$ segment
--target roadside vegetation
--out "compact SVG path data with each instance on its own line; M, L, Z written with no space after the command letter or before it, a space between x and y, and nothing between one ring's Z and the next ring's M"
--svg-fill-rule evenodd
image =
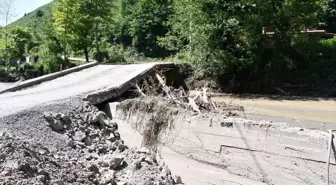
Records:
M290 95L301 95L336 96L336 38L331 34L336 32L336 1L331 0L192 0L57 0L47 5L42 7L0 30L0 81L22 78L26 79L52 72L58 71L60 64L65 68L75 65L66 59L71 56L80 56L88 61L90 57L101 62L116 63L131 63L135 61L166 60L184 63L183 68L195 81L208 80L214 81L219 89L223 91L237 93L278 93ZM17 61L25 61L25 56L30 56L33 62L20 65ZM309 31L315 29L325 30L330 34ZM2 10L0 14L5 15L6 10Z

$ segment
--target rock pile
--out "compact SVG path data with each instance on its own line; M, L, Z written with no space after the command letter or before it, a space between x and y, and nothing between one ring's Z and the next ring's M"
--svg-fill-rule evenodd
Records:
M107 117L105 113L100 111L94 106L88 103L84 103L84 106L67 112L66 114L51 112L45 112L44 116L47 125L56 133L62 135L67 138L67 148L60 148L56 151L52 151L38 143L24 141L9 134L3 133L0 138L0 184L50 184L54 185L73 184L124 185L140 185L144 184L163 185L182 184L180 176L173 176L168 168L163 161L158 161L155 155L145 148L137 149L129 149L121 138L117 123Z

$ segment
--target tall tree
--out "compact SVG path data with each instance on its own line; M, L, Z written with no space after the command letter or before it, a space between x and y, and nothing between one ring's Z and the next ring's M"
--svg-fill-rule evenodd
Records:
M57 36L60 38L63 48L63 56L66 60L68 56L67 51L69 43L70 43L71 35L69 27L71 26L71 28L74 21L74 6L76 2L76 0L71 1L69 0L59 0L56 5L54 9L53 8L54 25L56 29Z
M94 24L95 42L95 49L96 47L95 58L99 61L103 60L102 59L100 48L100 46L101 38L107 36L108 29L110 26L112 19L112 11L114 7L115 9L115 1L113 0L91 0L91 5L93 8L90 13L90 18L93 19L95 26Z
M15 0L0 0L0 15L4 21L5 25L4 24L5 36L5 58L9 63L8 54L8 25L15 15L15 10L14 6Z
M31 54L34 56L38 56L41 60L44 67L44 72L46 73L55 72L59 70L59 67L61 63L65 69L69 64L67 60L62 60L61 56L64 51L61 44L63 42L57 36L56 32L51 22L47 19L43 19L40 23L40 26L38 30L34 33L34 37L35 43L33 44L34 46L31 50Z
M336 1L334 0L324 0L322 4L322 10L320 13L320 24L322 27L323 28L330 32L335 33L336 33Z
M89 60L89 53L90 49L94 46L94 41L96 40L95 46L98 54L99 52L99 41L101 29L98 27L106 24L113 4L111 0L60 0L57 5L54 11L55 25L59 33L59 35L63 35L64 39L64 44L70 45L72 50L76 52L81 51L84 53L87 63Z
M135 11L132 17L130 28L130 32L133 37L133 45L138 51L143 53L147 56L151 57L164 56L166 51L158 45L157 42L158 38L164 36L168 32L169 28L165 23L167 22L173 11L173 4L172 0L138 0Z
M199 68L204 75L211 76L220 76L224 74L234 66L245 62L249 60L247 49L249 47L248 32L243 26L244 16L248 15L252 6L251 4L246 2L243 0L236 1L218 0L211 0L207 1L199 0L174 0L174 14L169 21L172 29L166 38L161 38L160 42L168 48L175 50L181 50L187 52L189 57L188 59L200 67Z
M157 39L163 36L169 31L170 27L166 23L173 12L173 0L119 0L117 4L118 11L113 15L114 24L112 30L111 36L114 42L119 43L125 46L133 46L138 52L143 54L148 57L162 57L167 55L167 50L164 48L158 45Z

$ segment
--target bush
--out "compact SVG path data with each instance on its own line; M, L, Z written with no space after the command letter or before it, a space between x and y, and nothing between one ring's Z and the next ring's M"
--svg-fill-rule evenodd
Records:
M179 63L178 62L177 67L179 71L179 75L180 73L184 79L188 78L194 75L195 67L189 63Z
M17 72L20 78L25 80L37 77L44 75L44 69L43 65L39 64L35 64L27 63L20 67L19 68Z
M55 55L48 55L50 56L45 56L42 58L41 59L42 64L44 67L44 73L51 73L55 72L60 71L60 64L62 64L62 68L65 69L67 69L68 68L70 64L69 61L64 60L60 57Z
M126 60L124 56L125 54L125 49L120 45L112 45L108 50L108 58L106 62L109 63L126 63Z

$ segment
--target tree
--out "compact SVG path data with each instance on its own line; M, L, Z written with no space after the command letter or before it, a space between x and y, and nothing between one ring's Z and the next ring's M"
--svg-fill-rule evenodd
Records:
M7 26L12 19L15 15L15 11L14 6L15 0L1 0L0 3L0 15L5 22L4 28L5 34L5 58L9 63L8 56L8 26Z
M322 6L322 10L320 14L320 26L330 32L335 33L336 33L336 1L334 0L324 0Z
M65 69L69 64L67 60L62 60L61 55L63 51L63 49L61 45L61 40L58 39L56 32L52 24L49 20L44 19L41 23L41 27L39 28L37 33L35 33L34 38L35 42L34 47L30 50L32 55L35 56L39 57L44 67L44 72L46 73L55 72L59 70L59 67L61 63Z
M66 60L68 56L67 51L67 47L71 41L71 33L69 27L71 26L72 28L72 24L74 21L74 11L73 9L76 2L76 0L70 1L72 0L59 0L53 10L54 24L58 38L60 38L62 44L63 50L63 56Z
M148 57L164 57L168 55L167 50L163 47L159 46L158 42L158 38L164 36L168 32L170 28L167 24L168 18L172 15L173 11L173 0L118 0L117 5L118 11L113 14L113 25L111 33L111 42L114 43L121 44L127 47L131 46L135 48L138 53L141 53Z
M236 1L214 0L205 1L201 0L196 0L192 1L186 0L174 0L174 15L170 18L169 23L172 28L166 38L160 38L161 44L172 50L181 50L188 53L188 60L195 64L199 68L201 73L206 76L219 77L234 70L235 66L243 65L249 61L249 38L248 31L243 25L244 17L248 15L253 5L242 0Z
M37 18L38 17L42 17L44 14L44 12L40 10L39 9L36 13Z
M11 28L9 34L9 42L8 49L9 57L10 61L15 61L19 60L24 59L26 53L27 45L30 41L31 41L32 37L29 30L23 29L24 28L14 27L16 28Z
M110 33L109 34L109 41L114 44L120 44L127 47L132 45L132 39L133 39L130 33L130 27L133 17L132 18L133 12L137 11L136 10L136 6L137 0L118 0L116 3L116 9L119 11L114 11L112 14L112 18L113 22Z
M99 61L103 60L102 59L100 48L99 46L101 41L101 38L107 36L108 29L112 20L112 9L115 8L115 1L113 0L92 0L90 6L94 5L92 6L95 7L91 10L90 14L90 18L93 19L95 26L94 24L95 41L95 45L96 49L95 58Z
M4 34L5 35L7 35L7 45L2 46L0 43L0 47L6 47L7 62L7 66L9 66L10 62L15 62L19 60L24 59L26 52L27 47L32 38L30 31L23 28L17 27L12 27L8 29L8 33L3 32L2 34L3 36L0 36L0 38L4 38Z
M96 40L96 45L97 53L99 53L99 40L100 34L99 25L106 24L111 10L113 1L97 0L60 0L57 5L54 11L55 25L59 34L59 35L63 35L64 45L70 45L75 52L81 51L84 53L87 63L89 60L89 52L94 44L94 40Z
M163 56L167 55L165 49L159 46L157 42L158 38L163 36L169 31L169 26L165 24L168 20L172 13L173 3L171 0L139 0L136 5L136 9L132 16L132 19L130 27L130 33L133 38L133 45L138 51L143 53L147 56L152 57Z

